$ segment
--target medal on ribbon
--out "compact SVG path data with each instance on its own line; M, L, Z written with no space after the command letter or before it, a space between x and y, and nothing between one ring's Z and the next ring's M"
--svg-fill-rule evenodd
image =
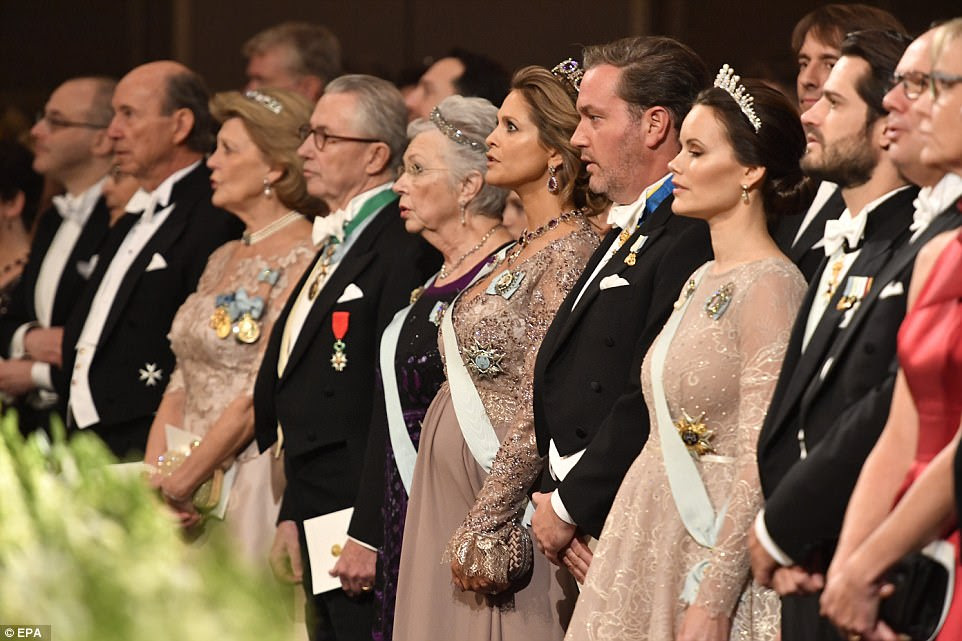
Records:
M436 326L440 326L444 314L448 306L448 303L444 301L437 301L431 311L428 317L429 321Z
M490 283L486 290L486 294L491 295L498 295L507 300L516 292L525 276L524 272L519 270L515 271L509 269L504 271Z
M332 368L338 372L342 372L346 367L348 360L345 351L346 345L343 340L349 328L349 320L350 312L346 311L337 311L332 313L332 331L336 340L333 345L333 351L330 361Z
M846 281L844 288L836 306L837 311L845 311L850 309L857 305L868 292L871 286L874 277L868 276L850 276Z

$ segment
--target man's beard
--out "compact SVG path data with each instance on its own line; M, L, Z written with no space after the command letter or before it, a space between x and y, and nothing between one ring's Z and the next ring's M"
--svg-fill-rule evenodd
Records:
M842 188L850 188L864 184L870 180L878 163L879 152L873 149L867 131L838 140L828 147L819 137L822 144L822 159L815 160L806 155L801 158L801 167L805 174L814 179L834 182Z

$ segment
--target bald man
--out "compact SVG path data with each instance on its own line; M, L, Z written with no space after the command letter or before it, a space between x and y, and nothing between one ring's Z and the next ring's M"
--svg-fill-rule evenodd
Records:
M144 452L147 435L175 362L167 336L174 314L195 287L211 252L225 242L241 235L240 221L212 205L209 173L202 160L214 143L213 121L207 106L209 95L201 78L178 62L158 61L135 68L119 81L112 100L114 115L107 129L119 170L136 177L141 187L128 204L128 211L100 253L88 287L64 329L62 393L68 395L68 427L72 430L90 429L98 433L119 457L140 458Z

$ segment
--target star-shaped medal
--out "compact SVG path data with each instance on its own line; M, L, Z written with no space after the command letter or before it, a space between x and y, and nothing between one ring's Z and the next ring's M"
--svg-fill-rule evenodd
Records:
M474 346L465 350L468 358L466 363L469 368L473 370L481 377L493 377L504 371L500 363L504 356L504 354L497 352L493 347L482 347L476 340Z
M683 409L682 411L683 417L674 423L679 433L681 439L689 451L699 456L713 452L713 448L710 442L713 432L707 428L704 422L705 414L704 412L694 419Z
M144 381L146 386L151 387L156 386L162 377L163 373L161 369L157 368L156 363L146 363L144 368L140 369L139 372L140 377L139 380Z

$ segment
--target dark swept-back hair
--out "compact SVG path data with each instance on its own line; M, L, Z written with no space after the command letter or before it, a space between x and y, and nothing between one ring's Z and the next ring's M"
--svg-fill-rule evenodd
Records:
M562 200L571 200L577 208L588 207L590 215L598 214L606 208L609 202L604 196L590 192L588 185L588 175L578 149L573 146L570 139L579 123L580 118L575 106L576 96L573 89L545 68L538 66L527 66L518 70L512 79L511 89L518 92L523 98L539 134L539 140L544 147L558 151L562 157L562 165L557 174L560 190L559 195Z
M168 77L162 112L166 115L171 114L178 109L185 108L191 111L194 117L194 124L184 143L187 148L193 151L205 154L211 152L214 146L217 126L209 110L210 95L206 84L199 74L192 71L180 71L172 74Z
M740 82L754 99L753 107L762 124L757 132L732 96L721 88L711 88L700 93L694 104L711 108L724 129L738 162L744 166L762 166L766 170L760 190L764 209L769 220L784 214L797 214L809 206L814 196L814 184L801 171L800 161L806 150L806 137L798 116L797 108L782 93L755 79L745 79Z
M883 9L863 4L854 3L852 4L827 4L816 8L801 18L796 24L793 30L791 40L793 51L797 56L804 42L805 37L810 34L818 41L838 49L847 33L860 30L887 30L905 32L905 28L895 16Z
M617 92L619 97L628 103L633 113L638 114L654 106L661 106L671 113L674 128L677 133L695 98L701 90L708 86L710 78L708 69L696 52L686 45L671 38L658 36L641 36L621 39L606 44L590 46L584 49L584 65L586 69L602 65L611 65L622 70Z
M893 73L906 48L913 40L905 32L873 30L864 30L849 33L841 43L841 56L864 59L870 67L869 73L863 75L857 80L856 90L860 98L867 104L869 112L866 125L870 125L888 112L883 105L884 95L893 87Z
M24 193L24 203L20 218L25 230L31 230L38 211L40 199L43 187L43 177L32 169L32 165L34 157L31 151L18 142L10 140L2 140L0 144L0 200L8 202L14 199L18 193Z
M486 56L460 48L454 48L444 56L457 59L464 68L463 74L453 82L458 94L467 97L480 97L486 99L497 107L501 105L508 92L510 83L510 76L507 70L498 62Z

